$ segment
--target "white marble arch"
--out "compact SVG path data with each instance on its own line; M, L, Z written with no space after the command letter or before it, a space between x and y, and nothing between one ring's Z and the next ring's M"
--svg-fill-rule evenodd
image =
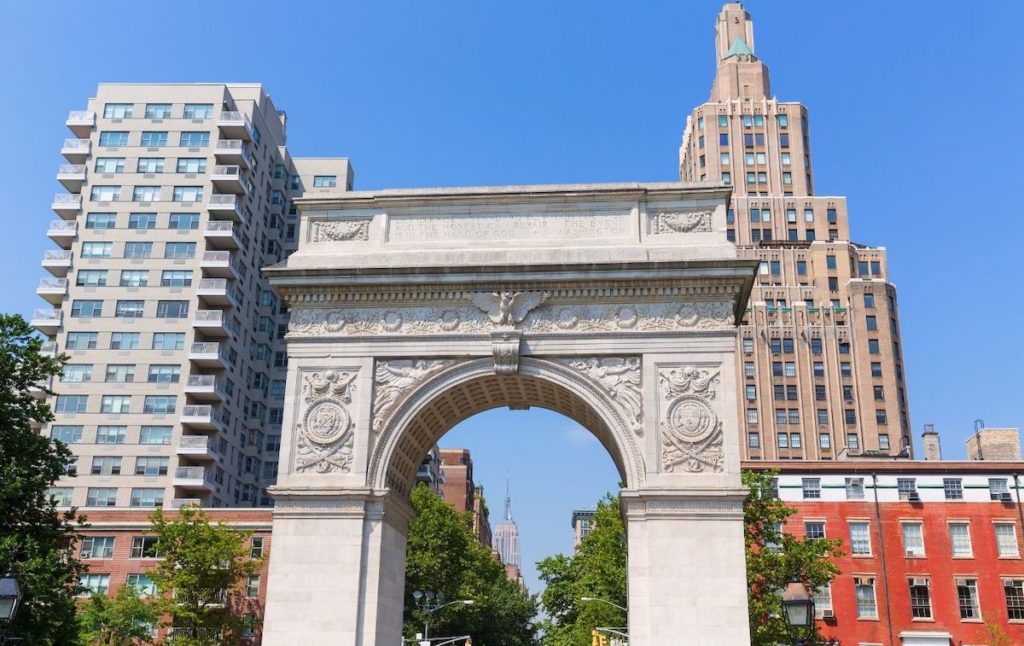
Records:
M620 493L629 546L629 628L632 645L748 643L735 370L735 322L746 302L758 263L738 259L724 232L728 189L668 183L406 190L339 194L301 201L300 249L283 264L265 270L292 312L288 335L288 368L278 484L272 489L275 507L263 642L264 646L391 646L400 643L404 594L405 536L411 512L406 500L418 465L430 446L459 421L491 407L545 407L575 418L604 444L626 485Z

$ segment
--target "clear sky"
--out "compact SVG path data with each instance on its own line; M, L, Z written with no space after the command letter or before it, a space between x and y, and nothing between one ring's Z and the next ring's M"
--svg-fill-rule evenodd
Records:
M95 2L6 2L0 12L0 112L7 152L0 160L7 228L0 240L1 310L26 313L43 304L34 294L49 219L67 110L83 108L98 82L261 81L289 116L289 145L294 155L346 155L354 164L357 188L675 179L679 141L687 113L707 97L714 71L713 27L718 1L631 2L523 0L518 2ZM994 427L1024 424L1024 352L1019 341L1024 315L1020 278L1024 217L1017 197L1024 140L1024 79L1019 68L1023 2L757 0L745 3L755 19L757 53L771 68L774 92L780 99L802 101L809 109L818 193L848 195L854 241L887 247L899 298L914 438L924 422L936 422L948 457L963 457L963 442L977 417ZM607 454L563 418L533 411L526 413L493 412L466 421L443 442L471 447L493 511L499 514L506 471L513 479L514 512L521 529L525 567L546 552L569 549L569 510L592 502L618 480Z

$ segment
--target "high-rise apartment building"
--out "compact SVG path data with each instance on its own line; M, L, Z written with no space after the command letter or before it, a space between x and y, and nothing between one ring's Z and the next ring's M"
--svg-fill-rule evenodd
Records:
M511 514L511 501L508 480L506 486L506 494L504 504L504 514L502 520L495 525L493 533L493 547L498 553L505 567L507 576L512 580L521 581L520 564L520 543L518 526Z
M73 135L60 150L67 161L56 177L68 192L56 195L52 205L57 217L47 233L58 248L44 252L43 267L53 276L42 280L37 291L53 308L35 312L32 324L51 339L47 350L69 355L62 379L53 384L55 420L40 431L67 443L75 453L77 477L59 483L53 494L64 504L86 507L148 507L193 501L212 507L269 505L266 488L276 477L285 377L284 335L288 316L260 270L283 259L296 247L298 217L292 199L309 191L351 189L352 169L345 158L292 159L285 146L286 119L259 84L101 84L85 110L70 113L66 122Z
M727 220L727 236L738 245L740 257L760 259L760 273L742 323L737 348L743 459L838 459L848 455L873 454L911 457L912 449L895 288L889 280L885 249L852 242L845 197L815 195L807 108L797 102L781 102L771 95L768 67L755 55L752 19L739 3L728 3L721 9L716 26L717 71L709 100L695 109L687 121L680 151L680 178L687 182L726 183L734 188Z

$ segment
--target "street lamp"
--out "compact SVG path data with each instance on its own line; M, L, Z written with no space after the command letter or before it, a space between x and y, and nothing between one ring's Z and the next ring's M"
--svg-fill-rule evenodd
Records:
M604 599L586 596L581 597L581 601L588 602L596 602L603 603L610 606L614 607L624 612L624 613L628 613L628 609L624 607Z
M8 641L7 632L7 628L13 620L18 610L19 605L22 598L22 593L19 585L10 570L7 575L0 580L0 644L4 644Z
M814 601L805 584L795 577L787 586L783 594L783 599L782 603L788 625L792 628L810 628L814 618Z
M476 602L473 600L458 600L444 603L445 597L443 593L436 593L433 591L423 591L417 590L413 592L413 596L416 602L425 613L423 639L429 643L429 627L431 618L434 613L444 608L454 605L472 605Z

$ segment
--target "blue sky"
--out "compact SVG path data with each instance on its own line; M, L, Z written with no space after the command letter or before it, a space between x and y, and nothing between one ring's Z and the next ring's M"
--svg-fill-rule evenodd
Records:
M357 188L676 179L677 149L687 113L707 97L714 71L713 26L719 2L554 2L174 3L6 3L0 14L0 83L7 155L0 158L8 227L0 241L1 309L26 313L43 304L34 297L52 196L67 110L82 108L100 82L261 81L289 116L289 143L294 155L347 155L354 161ZM854 241L888 247L891 274L898 288L914 438L925 421L938 425L947 457L960 457L975 417L991 426L1024 424L1019 242L1024 236L1024 222L1016 196L1024 131L1017 109L1024 104L1018 46L1024 3L921 1L830 2L758 0L745 3L755 18L757 54L771 66L774 92L781 100L800 100L809 107L818 193L848 195ZM494 412L468 420L443 441L470 447L496 512L506 472L512 473L515 514L522 528L525 563L569 545L569 509L591 503L618 479L606 454L565 419L532 410L526 413Z

